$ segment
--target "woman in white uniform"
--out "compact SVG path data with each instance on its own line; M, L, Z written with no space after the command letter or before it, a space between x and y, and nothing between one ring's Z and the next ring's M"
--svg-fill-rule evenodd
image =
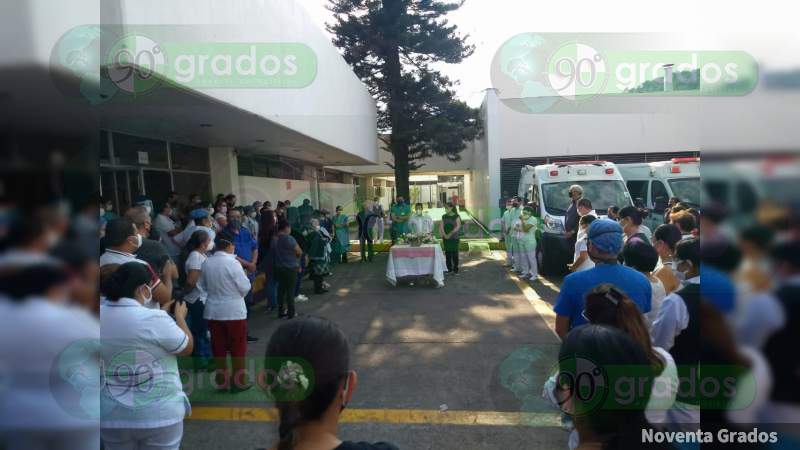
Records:
M184 417L189 409L188 400L183 392L176 357L191 355L193 348L193 339L185 320L187 308L184 303L167 304L165 309L174 311L174 319L165 310L144 308L143 304L149 301L152 291L149 285L152 277L144 264L130 262L122 265L101 283L101 290L107 301L100 308L101 340L101 355L105 372L105 388L101 396L101 415L100 420L101 436L105 449L179 449L182 438Z

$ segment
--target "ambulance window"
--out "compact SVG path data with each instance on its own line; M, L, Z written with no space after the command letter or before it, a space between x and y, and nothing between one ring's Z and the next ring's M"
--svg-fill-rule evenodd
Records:
M647 191L648 181L636 180L627 181L627 187L635 204L639 205L640 204L644 205L647 199Z
M738 201L739 208L741 213L748 213L753 211L757 206L758 201L755 193L752 188L748 183L739 181L736 186L736 194Z
M651 186L651 203L653 206L653 211L657 213L662 213L667 206L668 205L669 195L665 186L662 181L654 180Z
M728 204L728 185L726 181L704 181L705 190L709 198L706 200L701 201L701 203L705 203L708 201L724 204Z

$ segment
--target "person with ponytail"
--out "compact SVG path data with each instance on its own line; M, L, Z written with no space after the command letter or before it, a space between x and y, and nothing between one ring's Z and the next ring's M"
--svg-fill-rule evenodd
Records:
M586 392L583 387L580 394L576 392L574 382L579 377L594 376L594 372L577 371L586 369L585 365L589 363L596 365L604 374L605 387L629 386L633 372L637 376L633 379L646 385L654 383L655 373L647 368L652 367L653 359L637 340L617 327L591 324L573 329L565 338L560 348L558 382L554 395L562 410L572 417L580 441L571 443L579 450L598 449L618 450L667 449L672 448L668 443L642 443L643 431L654 429L640 405L649 405L650 392L644 392L633 399L633 406L621 407L628 397L620 398L622 393L611 391L600 404L595 403L599 392ZM590 384L589 389L597 389L599 384ZM622 366L629 370L619 370Z
M591 324L607 325L621 330L633 338L641 347L644 351L656 377L652 386L652 393L645 412L649 423L660 424L665 422L667 412L675 402L678 386L678 377L676 364L673 358L667 350L653 346L644 316L634 302L629 299L625 293L613 286L608 284L598 286L587 294L584 314Z
M100 337L102 365L105 369L105 387L102 392L100 427L104 448L108 450L147 447L178 450L183 432L183 420L187 410L188 400L184 394L176 357L190 355L193 350L193 339L185 320L188 311L185 303L173 303L163 310L146 308L146 304L152 296L151 274L144 264L128 261L103 278L100 289L106 300L100 307ZM137 362L136 373L131 373L130 361L134 356ZM174 319L166 310L173 310ZM146 384L148 389L138 388Z
M305 361L313 370L312 374L296 374L297 377L314 376L311 390L300 401L274 401L279 413L279 441L273 449L280 450L305 449L336 450L398 450L395 446L386 443L344 442L337 437L337 430L341 415L352 397L358 382L357 373L350 367L350 352L349 345L342 331L333 323L323 318L303 317L284 323L272 335L267 346L266 357L273 361L287 358L280 368L286 368L298 359Z
M189 312L189 322L195 343L195 348L193 353L195 369L203 370L208 368L211 357L210 343L208 337L208 321L203 317L207 294L198 284L202 270L202 264L208 259L206 255L211 245L211 238L205 230L196 230L191 236L185 247L181 256L181 267L182 289L185 293L183 297L188 306Z

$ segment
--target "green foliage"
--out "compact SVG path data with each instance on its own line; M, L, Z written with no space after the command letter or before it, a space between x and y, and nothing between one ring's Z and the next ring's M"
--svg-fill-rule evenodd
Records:
M700 69L689 70L673 73L673 91L679 91L700 90ZM646 81L640 85L634 88L626 89L625 93L637 93L660 92L664 91L664 76Z
M379 103L378 130L382 133L392 133L386 144L394 156L398 194L408 196L408 172L423 166L420 161L435 154L454 162L460 160L460 154L468 142L481 135L481 127L477 111L455 97L454 87L456 83L433 68L432 64L440 62L455 64L470 56L475 50L446 18L447 14L460 8L464 1L451 2L439 0L330 0L329 9L335 16L335 22L328 24L328 30L334 34L334 43L342 52L345 59Z

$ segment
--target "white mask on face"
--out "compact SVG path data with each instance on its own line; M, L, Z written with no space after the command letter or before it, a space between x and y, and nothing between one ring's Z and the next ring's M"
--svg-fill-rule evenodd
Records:
M151 302L152 300L152 287L151 289L149 285L144 285L144 286L146 289L147 293L143 298L143 302L146 304Z
M677 269L682 263L684 263L690 267L692 265L691 261L679 260L674 262L675 273L677 278L682 282L686 280L686 273L687 273L689 269L685 270L686 271L681 271Z
M136 248L133 250L135 251L139 249L141 247L143 239L142 236L137 233L135 236L137 240Z
M257 214L256 212L252 212L248 215L252 218L256 218Z

